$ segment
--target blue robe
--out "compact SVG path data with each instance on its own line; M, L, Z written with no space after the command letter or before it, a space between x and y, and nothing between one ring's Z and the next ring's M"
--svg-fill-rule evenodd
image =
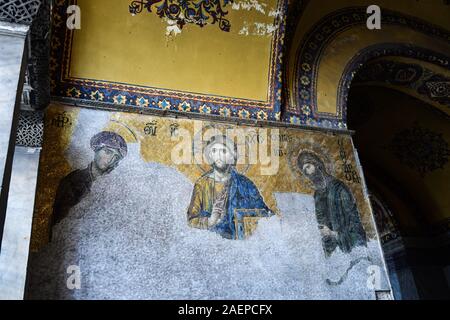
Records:
M232 169L229 183L228 198L226 206L226 215L210 230L217 232L223 237L229 239L244 239L243 229L239 227L242 226L241 222L243 217L269 217L274 214L268 208L254 183L249 179L243 175L237 173L235 169ZM237 215L238 219L238 231L236 227L235 214Z
M232 168L230 174L230 178L224 186L227 193L226 201L223 208L225 213L219 222L213 227L209 228L210 231L216 232L226 239L245 239L243 217L268 217L273 215L265 203L254 183L246 177L238 173ZM190 206L187 214L188 222L191 227L203 229L208 229L207 221L201 219L211 217L214 199L209 198L210 191L204 188L208 187L207 179L212 172L208 172L199 179L195 185Z

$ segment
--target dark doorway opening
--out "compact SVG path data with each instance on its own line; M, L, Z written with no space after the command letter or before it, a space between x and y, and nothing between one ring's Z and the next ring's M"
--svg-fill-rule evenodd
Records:
M449 147L450 139L450 119L448 115L423 99L418 99L388 86L365 85L357 84L352 86L348 99L347 119L349 129L355 131L354 140L371 197L371 201L395 299L450 299L450 238L449 233L450 211L449 207L450 193L448 186L450 179Z

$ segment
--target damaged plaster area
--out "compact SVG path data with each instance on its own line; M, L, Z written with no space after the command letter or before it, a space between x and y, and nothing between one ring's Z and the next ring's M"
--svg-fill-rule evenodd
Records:
M91 193L70 212L70 216L54 227L52 243L30 258L29 293L31 299L226 299L374 299L374 291L366 287L368 267L372 264L380 265L380 261L363 260L352 267L347 276L343 277L351 262L363 257L374 256L373 251L377 249L376 242L369 243L368 248L358 247L349 255L338 251L328 259L324 257L314 212L314 201L313 196L289 193L276 193L275 197L283 216L260 221L252 237L244 241L236 241L225 239L210 231L191 228L187 225L186 214L193 186L191 182L173 168L154 163L143 163L140 158L138 146L130 146L130 156L111 174L95 182ZM67 266L79 266L81 274L81 288L76 290L67 289ZM344 279L339 285L327 285L327 279L335 282Z
M178 26L177 21L165 18L164 20L167 24L166 31L166 37L171 38L172 38L180 34L181 34L182 31L180 27Z
M255 10L265 15L265 11L267 7L267 3L262 3L256 0L248 0L246 1L237 1L232 4L232 9L235 10L245 10L249 11L251 10Z
M142 160L139 143L128 143L128 154L114 171L94 181L90 193L71 209L69 215L54 227L52 241L39 252L30 255L28 298L35 299L274 299L375 299L374 290L367 286L368 267L383 267L377 241L370 241L367 247L356 247L348 254L338 250L329 258L325 257L315 215L314 197L308 194L274 192L276 204L282 215L260 220L254 234L244 242L225 239L213 232L188 227L187 214L194 183L175 168ZM92 158L92 151L85 142L109 122L108 114L94 116L91 110L82 110L78 122L85 124L76 128L66 155L72 168L85 168ZM80 268L80 289L72 290L67 287L67 269L70 265ZM386 288L386 276L380 279L380 288Z
M233 3L232 8L234 10L244 10L249 11L254 10L265 16L274 18L274 22L270 23L259 21L252 22L244 21L243 25L238 33L239 35L250 36L271 36L278 29L278 25L276 23L277 18L282 14L279 10L272 9L268 10L268 6L267 3L260 2L256 0L247 0L245 1L238 1Z
M257 0L245 0L241 1L237 1L232 4L231 9L237 11L255 11L267 17L273 18L273 22L269 23L261 21L253 21L255 22L244 21L242 26L239 30L237 34L247 36L272 36L274 32L278 29L278 25L276 22L277 18L282 14L280 10L271 8L268 8L268 4ZM176 20L172 20L167 18L163 18L163 21L167 24L165 33L167 40L172 40L183 32ZM181 14L180 18L183 19L183 15Z
M251 35L262 36L271 36L278 28L276 25L272 24L260 23L256 22L252 24L250 24L246 22L244 22L244 26L242 28L239 32L239 35L243 35L247 36Z

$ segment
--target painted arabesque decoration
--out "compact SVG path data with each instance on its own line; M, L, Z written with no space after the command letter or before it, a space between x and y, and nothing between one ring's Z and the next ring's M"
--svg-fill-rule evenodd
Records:
M134 15L141 13L144 9L151 13L156 8L156 14L161 18L166 18L176 22L179 28L182 29L185 24L195 24L201 27L203 27L208 24L214 24L218 23L219 27L222 31L229 32L231 27L231 24L229 20L224 17L229 13L224 9L228 4L233 3L233 0L136 0L131 2L129 7L130 13Z

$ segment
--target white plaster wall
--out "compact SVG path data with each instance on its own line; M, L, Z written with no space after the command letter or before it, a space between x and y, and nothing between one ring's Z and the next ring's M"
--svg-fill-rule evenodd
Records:
M138 144L130 144L128 157L111 173L95 181L90 194L71 210L69 216L54 227L52 242L38 253L32 255L30 266L30 298L35 299L313 299L375 299L374 289L367 287L367 268L374 263L382 268L376 241L369 242L368 247L355 248L350 255L338 251L328 259L324 256L314 211L314 201L313 196L295 193L275 193L277 204L283 215L283 219L276 217L259 221L257 231L247 241L231 241L209 231L190 228L187 224L186 217L193 185L184 175L175 169L156 163L146 163L141 159ZM67 282L72 274L67 272L72 265L80 269L80 289L67 287ZM370 257L371 261L363 260L352 267L344 281L338 285L328 285L326 280L338 281L350 266L352 261L362 257ZM380 285L386 288L385 278Z

